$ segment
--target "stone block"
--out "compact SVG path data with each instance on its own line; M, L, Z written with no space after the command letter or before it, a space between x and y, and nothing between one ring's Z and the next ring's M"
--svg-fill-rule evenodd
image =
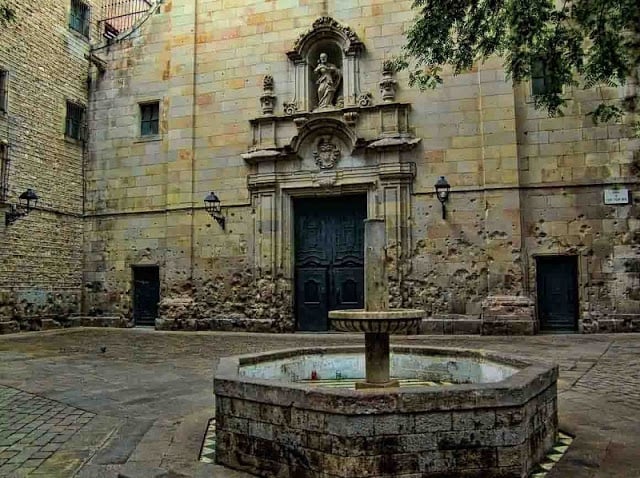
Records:
M445 431L452 430L452 414L449 412L433 412L435 413L421 414L416 414L414 417L414 427L415 433L431 433L439 431Z
M452 430L480 430L493 428L495 426L496 418L496 412L492 410L493 411L472 411L454 412L452 415Z
M12 333L16 333L20 331L20 329L19 325L17 321L10 320L8 321L1 321L0 324L0 335Z
M538 332L538 323L535 317L535 306L533 301L527 297L517 296L489 296L483 301L481 318L482 322L482 335L532 335Z
M81 316L75 317L76 323L79 322L80 326L87 327L101 327L122 328L133 327L134 325L133 321L121 316Z
M62 328L62 327L61 323L55 320L51 319L42 319L41 324L41 330L50 330Z
M422 321L421 326L421 334L426 335L471 335L480 334L481 330L481 320L473 315L450 314L439 314Z
M423 319L421 325L421 334L426 335L444 335L444 321L440 319Z

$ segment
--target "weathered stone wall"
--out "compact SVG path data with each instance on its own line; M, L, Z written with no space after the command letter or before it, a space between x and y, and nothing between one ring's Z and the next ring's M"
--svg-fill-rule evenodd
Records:
M87 204L84 306L87 312L131 315L131 265L152 264L160 265L162 327L209 328L256 319L271 320L278 331L294 327L292 312L293 248L288 230L292 223L279 183L247 188L247 175L293 174L316 166L308 158L275 164L250 164L241 159L251 140L251 119L261 116L259 99L266 73L274 77L275 115L283 115L283 104L294 96L295 68L286 55L296 40L320 16L330 16L352 28L366 46L360 60L360 90L371 92L374 104L381 103L379 88L382 61L400 50L413 16L410 1L360 2L268 2L250 1L220 4L217 0L167 2L127 39L97 52L109 64L105 74L96 79L91 114L91 150L87 170ZM457 77L446 75L443 87L423 93L408 88L406 74L398 73L397 101L411 104L412 133L422 141L414 150L396 153L402 162L415 164L415 178L406 194L391 180L376 183L368 194L369 217L382 214L395 218L388 226L392 306L425 307L429 316L478 317L486 296L528 296L535 300L534 253L565 253L579 244L561 232L579 212L573 205L561 206L567 195L601 195L603 184L625 184L637 189L637 173L632 172L639 144L624 126L592 126L584 115L599 93L575 91L565 119L551 119L533 110L524 86L513 89L497 59L492 59ZM637 279L631 262L637 257L636 208L602 208L591 202L587 207L594 220L604 222L622 214L630 235L616 239L607 235L598 238L620 245L610 269L602 287L595 268L580 270L580 289L593 291L581 298L583 329L588 332L598 313L613 313L619 302L627 314L639 314L632 281ZM140 138L138 102L160 101L160 135L152 138ZM224 231L204 212L202 199L213 189L221 199L227 223ZM343 160L353 167L396 160L388 153L359 152ZM452 187L445 220L432 188L439 175L445 175ZM541 245L533 223L541 219L555 226ZM320 181L307 194L327 195L338 192ZM373 126L361 119L356 129L367 132ZM570 246L549 246L552 235ZM608 298L600 298L604 286Z
M68 28L70 2L63 0L47 0L35 2L8 0L5 4L15 12L15 22L3 28L0 40L0 68L9 72L8 112L0 115L0 140L8 142L9 150L8 196L1 210L7 212L10 204L17 204L18 196L28 188L33 188L39 196L38 208L11 225L5 227L3 214L0 221L0 321L17 321L23 329L40 328L42 319L61 319L80 312L80 298L82 282L83 142L64 139L67 100L88 106L87 76L90 68L86 56L89 51L89 41ZM100 0L88 0L93 13L99 12ZM97 36L95 24L91 28L92 35Z
M640 250L640 213L639 188L634 188L635 200L629 205L604 205L602 186L583 186L579 187L539 188L523 192L523 204L527 204L523 212L523 223L528 236L525 241L529 259L527 266L530 293L534 298L536 293L536 263L534 255L561 254L577 256L578 260L580 316L579 328L584 332L609 332L638 331L640 326L640 295L640 270L638 266Z
M563 91L568 103L563 117L552 118L533 108L529 85L523 84L515 89L518 135L518 154L520 165L522 220L525 239L524 257L527 273L526 291L531 297L536 298L536 256L552 254L577 256L580 312L579 329L584 332L640 331L640 307L638 263L640 254L640 184L640 139L634 138L631 124L638 119L631 111L620 124L594 124L586 113L593 110L603 99L625 98L626 105L637 104L637 77L633 77L627 86L616 89L611 88L599 91L568 88ZM605 205L604 189L624 188L630 190L631 202L625 205Z

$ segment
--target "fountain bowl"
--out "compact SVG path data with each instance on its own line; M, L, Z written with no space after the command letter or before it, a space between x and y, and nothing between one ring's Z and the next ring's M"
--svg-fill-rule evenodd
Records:
M324 377L335 377L342 367L341 378L358 379L364 377L364 346L305 348L222 358L214 377L216 415L217 463L265 477L325 478L438 477L526 477L553 444L557 434L557 366L483 351L413 346L394 346L391 350L391 376L400 379L401 386L387 389L336 388L321 383ZM432 379L431 386L410 384L402 387L404 378Z
M347 310L334 310L329 312L330 328L337 331L348 332L380 333L397 334L414 332L415 334L419 331L424 311L417 309L390 309L382 311L372 311L361 309L349 309Z

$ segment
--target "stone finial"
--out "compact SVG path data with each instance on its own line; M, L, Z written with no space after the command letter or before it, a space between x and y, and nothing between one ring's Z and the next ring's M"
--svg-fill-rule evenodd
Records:
M270 75L266 75L263 80L263 94L260 99L262 110L263 115L269 115L273 114L275 103L276 98L273 93L274 87L274 78Z
M393 63L388 60L383 62L382 80L379 83L381 90L383 102L389 103L395 101L396 89L397 81L393 79L393 77L395 70Z

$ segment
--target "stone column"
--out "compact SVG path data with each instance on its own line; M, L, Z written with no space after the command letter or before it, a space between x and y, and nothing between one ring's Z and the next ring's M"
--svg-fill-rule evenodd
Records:
M386 268L386 244L385 223L384 219L370 219L365 221L365 311L374 313L388 310L389 308ZM399 382L390 380L390 353L389 334L385 332L366 332L365 337L365 358L366 378L364 383L357 383L357 388L374 388L397 387Z
M385 222L383 219L366 219L365 224L365 262L364 266L365 274L365 310L370 311L383 311L389 309L387 279L385 266L386 258L385 249L386 245Z

